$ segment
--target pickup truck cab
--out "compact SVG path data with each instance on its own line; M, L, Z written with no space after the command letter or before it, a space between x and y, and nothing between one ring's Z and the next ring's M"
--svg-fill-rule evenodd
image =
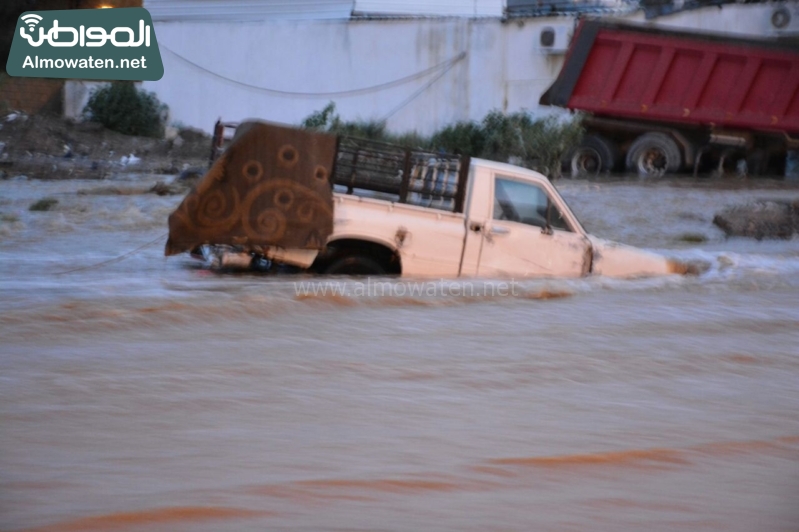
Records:
M266 134L254 135L250 124L245 134L237 138L170 219L170 241L167 245L167 255L205 244L216 254L220 266L247 264L255 257L324 274L375 275L388 274L424 278L487 277L496 278L608 276L631 277L685 273L684 267L659 255L590 236L550 181L540 173L503 163L413 150L357 139L335 139L334 157L317 154L309 167L326 176L328 162L332 178L321 186L304 178L301 171L291 183L278 161L274 174L277 185L250 183L252 176L269 173L261 168L274 165L269 152L296 145L298 158L320 147L319 133L270 131L278 141L265 142ZM324 234L311 227L312 238L299 238L287 243L288 233L308 230L301 222L311 220L309 206L301 216L294 204L309 191L330 195L329 204L319 203L318 212L329 210L332 220L315 221ZM228 203L247 206L240 214L234 206L216 207L225 230L217 235L197 230L196 213L212 195L229 197ZM257 225L252 219L271 220L257 236L247 229ZM266 199L249 199L253 189L269 190ZM273 129L279 126L258 124Z

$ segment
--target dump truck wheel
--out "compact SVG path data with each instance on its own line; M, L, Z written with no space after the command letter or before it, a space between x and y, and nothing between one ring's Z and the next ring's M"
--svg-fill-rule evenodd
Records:
M378 262L369 257L355 254L351 254L334 259L323 273L330 275L344 275L357 276L380 275L385 275L386 271Z
M596 176L601 170L602 166L601 156L596 149L585 146L580 146L575 149L571 155L570 162L571 177L576 178Z
M681 166L682 157L679 147L671 137L663 133L646 133L635 140L630 147L626 159L627 169L646 177L659 177L667 173L676 172Z
M601 172L612 170L616 165L618 158L618 150L612 142L598 135L585 135L577 148L573 150L569 159L571 174L573 178L593 176Z

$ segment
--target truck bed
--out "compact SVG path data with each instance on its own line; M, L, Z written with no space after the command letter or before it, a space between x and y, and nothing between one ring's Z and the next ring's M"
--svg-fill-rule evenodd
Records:
M368 197L376 197L394 202L454 212L463 212L463 205L466 179L468 174L469 158L402 147L377 141L341 136L338 142L337 154L333 175L334 191Z
M469 157L426 150L355 137L342 135L337 138L332 180L335 192L358 196L375 198L453 212L463 212L466 184L470 163ZM219 121L215 124L210 161L212 165L235 137L240 123Z

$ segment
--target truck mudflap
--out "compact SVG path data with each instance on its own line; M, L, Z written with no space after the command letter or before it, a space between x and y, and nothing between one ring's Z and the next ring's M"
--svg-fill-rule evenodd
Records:
M169 238L164 249L167 256L191 250L203 244L228 245L263 253L276 249L322 250L333 230L332 180L337 142L336 136L261 122L251 121L240 125L231 144L169 218Z

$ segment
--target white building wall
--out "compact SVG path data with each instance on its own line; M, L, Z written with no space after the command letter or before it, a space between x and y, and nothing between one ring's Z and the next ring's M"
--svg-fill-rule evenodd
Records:
M501 17L504 13L504 0L355 0L354 13L360 15L410 15L415 16L422 15L476 17Z
M302 20L350 19L354 5L354 0L144 0L143 5L150 13L154 21L178 20L183 21L191 20L236 21L271 19Z
M172 119L183 124L208 130L217 118L236 121L251 117L295 124L333 100L341 117L350 120L387 120L389 130L427 133L458 120L480 119L491 109L514 110L535 108L540 95L558 73L563 57L540 54L536 46L541 28L554 22L541 18L520 23L503 24L499 19L473 20L441 19L334 21L265 21L249 23L209 22L159 22L155 30L166 70L161 81L144 83L144 88L155 92L170 108ZM299 93L326 93L366 89L416 74L438 66L442 67L407 83L349 94L319 94L315 96ZM445 71L445 67L465 52L465 56ZM571 24L570 19L557 19L558 24Z
M538 108L537 101L559 73L564 55L543 53L537 44L541 29L547 26L574 26L571 16L517 20L453 18L388 20L216 22L198 21L157 21L155 30L166 70L161 81L144 83L144 88L156 92L159 98L170 106L171 120L209 131L218 117L232 122L255 117L294 125L332 100L345 120L386 120L390 131L428 134L457 120L480 120L493 108L510 112L525 109L538 113L554 112L549 108ZM655 23L679 27L762 35L770 6L749 4L687 12L659 19ZM441 69L397 86L341 95L305 94L364 89L403 78L452 61L464 52L466 56L445 72Z

